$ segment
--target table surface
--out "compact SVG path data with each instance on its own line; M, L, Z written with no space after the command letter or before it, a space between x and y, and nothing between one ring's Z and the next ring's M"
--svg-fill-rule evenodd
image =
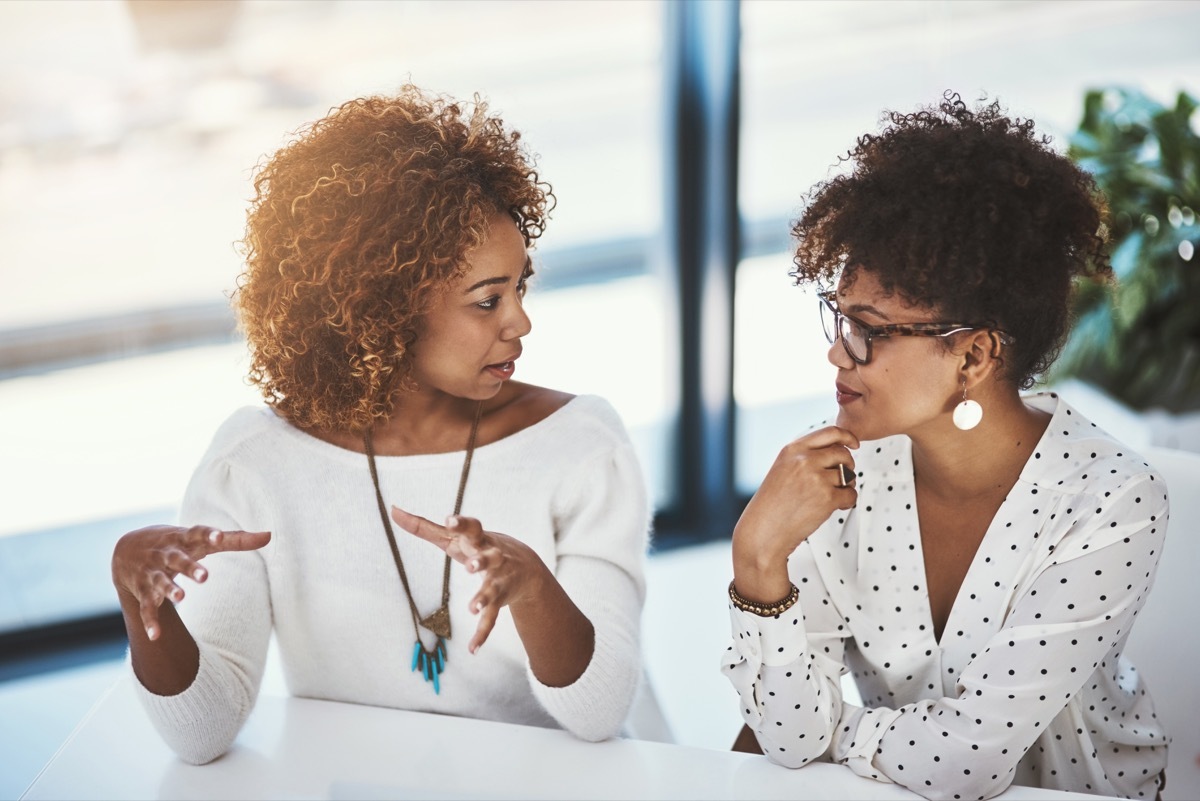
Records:
M586 744L563 731L310 699L263 694L231 752L206 766L191 766L180 761L159 738L138 702L129 676L120 678L99 701L30 786L21 799L469 799L817 799L918 799L902 787L861 778L843 766L817 763L796 771L782 768L760 756L629 739ZM1098 796L1014 787L997 797L1002 801L1066 800L1095 801Z

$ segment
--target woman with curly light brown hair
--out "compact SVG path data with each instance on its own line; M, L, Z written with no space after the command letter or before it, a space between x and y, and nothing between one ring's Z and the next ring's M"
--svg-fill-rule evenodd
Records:
M531 267L528 251L543 231L553 199L519 140L478 98L471 107L406 85L396 96L354 99L302 131L258 170L243 246L247 265L233 299L253 357L249 377L261 388L266 404L239 410L221 427L187 488L180 516L189 527L153 526L124 535L113 552L112 571L126 622L139 697L164 738L187 762L206 763L228 750L254 704L273 632L290 692L302 696L556 727L593 741L618 733L640 678L639 629L650 508L629 436L611 406L598 396L575 396L511 380L530 324L522 302Z
M995 102L972 109L952 94L912 114L890 113L881 132L860 137L841 173L816 187L796 225L795 279L816 285L836 380L837 419L784 447L733 531L733 580L728 588L733 640L720 665L739 693L745 726L734 748L763 752L773 761L796 769L816 760L839 762L865 777L899 784L928 798L987 798L1014 784L1107 795L1153 799L1166 759L1166 737L1145 687L1121 651L1150 589L1166 529L1168 506L1164 481L1145 461L1051 392L1023 394L1052 362L1067 332L1072 283L1110 276L1104 225L1105 203L1087 173L1050 148L1028 120L1009 118ZM841 677L852 673L863 703L843 700Z

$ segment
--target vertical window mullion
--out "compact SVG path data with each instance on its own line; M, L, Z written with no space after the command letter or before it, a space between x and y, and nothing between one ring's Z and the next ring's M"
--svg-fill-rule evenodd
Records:
M676 444L678 515L663 521L668 531L677 528L690 537L709 539L728 535L735 520L733 354L734 278L738 256L737 168L739 103L739 0L680 0L667 4L665 58L667 113L666 237L679 341L681 399Z

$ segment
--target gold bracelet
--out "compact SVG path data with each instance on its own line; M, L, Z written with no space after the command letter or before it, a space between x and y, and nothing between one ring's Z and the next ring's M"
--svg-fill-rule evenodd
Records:
M795 604L798 599L798 587L793 583L789 593L785 598L773 604L761 604L746 600L736 592L734 581L731 581L728 590L730 601L738 609L764 617L775 616L780 614Z

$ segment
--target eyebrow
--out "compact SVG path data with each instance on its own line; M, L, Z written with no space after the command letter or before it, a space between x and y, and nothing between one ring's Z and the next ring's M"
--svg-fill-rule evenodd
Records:
M484 279L463 290L464 295L469 294L483 287L495 285L505 284L509 282L509 276L498 276ZM527 255L523 266L522 277L526 276L530 273L532 265L531 257Z
M506 276L499 276L496 277L485 279L476 283L464 290L463 294L469 294L480 288L493 285L506 284L510 279Z
M855 304L843 309L846 311L859 314L864 313L872 314L886 321L891 319L889 316L870 304Z

